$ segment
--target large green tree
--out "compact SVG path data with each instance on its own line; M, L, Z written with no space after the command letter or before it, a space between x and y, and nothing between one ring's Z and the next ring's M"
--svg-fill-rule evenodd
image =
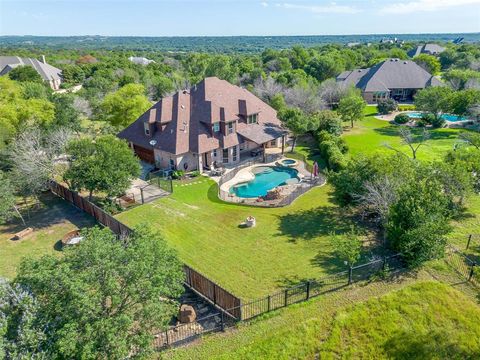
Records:
M137 177L140 173L140 166L139 162L125 141L119 139L112 135L106 135L93 140L89 138L84 138L72 141L67 148L67 153L70 158L70 165L63 177L74 191L87 190L91 199L94 192L105 192L108 198L120 195L126 191L129 187L133 178Z
M49 354L50 358L101 359L125 359L133 355L144 356L152 351L153 335L157 332L165 329L178 310L177 300L183 291L184 274L182 266L175 253L157 233L153 232L146 226L138 226L129 238L121 241L108 229L95 228L82 231L84 240L74 248L67 249L62 257L48 255L41 258L25 260L21 265L15 282L31 291L39 305L37 324L46 324L46 339L39 347Z
M437 75L440 71L441 69L441 65L439 60L434 56L426 54L421 54L414 58L415 63L416 63L431 74L433 75Z
M21 82L32 82L43 83L43 80L39 73L31 66L18 66L9 72L8 75L10 79Z
M453 94L453 90L448 87L444 86L436 86L434 87L429 87L422 90L418 91L414 98L414 102L417 109L428 112L434 115L436 119L439 119L442 113L449 112L451 108L451 103Z
M295 147L298 136L300 136L311 130L315 130L315 126L314 117L310 117L305 115L300 109L296 108L286 108L279 113L279 117L284 125L293 135L293 139L291 151L293 152Z
M106 95L100 107L101 111L101 117L115 126L125 127L129 125L139 117L144 112L148 109L151 105L146 96L144 87L140 84L128 84L115 92Z
M345 121L350 121L352 129L354 126L354 122L360 120L363 116L363 112L366 106L366 103L362 97L358 95L350 95L350 96L343 98L340 100L337 112L341 117Z

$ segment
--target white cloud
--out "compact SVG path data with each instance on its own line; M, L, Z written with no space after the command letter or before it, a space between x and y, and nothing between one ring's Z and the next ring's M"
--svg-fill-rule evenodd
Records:
M305 5L286 3L277 3L276 6L281 7L287 9L295 9L302 10L317 14L324 13L350 14L358 13L361 10L351 6L342 5L338 5L333 2L327 5Z
M264 7L268 7L269 4L266 2L261 2L260 5Z
M416 12L430 12L437 11L457 6L466 5L480 4L480 0L416 0L418 1L413 1L401 3L396 3L385 6L380 9L380 13L387 14L406 14Z

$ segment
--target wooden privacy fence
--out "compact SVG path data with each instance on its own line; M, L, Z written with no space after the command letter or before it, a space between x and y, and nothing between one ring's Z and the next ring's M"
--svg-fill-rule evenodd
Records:
M198 293L203 297L207 298L210 302L224 310L231 316L237 320L241 320L241 299L235 296L195 270L184 264L184 268L186 275L186 285Z
M101 224L109 228L112 232L121 237L125 237L131 234L132 230L127 226L119 221L99 207L75 192L52 180L49 185L51 192L71 203L81 210L87 213L96 219Z
M241 304L241 300L206 277L188 266L184 265L185 274L186 276L185 285L206 299L221 310L225 312L230 316L238 320L241 319L239 307ZM93 217L101 224L109 228L114 233L121 238L126 237L133 233L133 230L106 212L77 193L52 180L50 184L51 192L71 203L81 210L89 214Z

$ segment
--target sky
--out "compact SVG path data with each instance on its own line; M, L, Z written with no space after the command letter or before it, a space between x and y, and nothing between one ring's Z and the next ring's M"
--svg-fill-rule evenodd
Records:
M329 35L391 33L445 33L480 32L480 0L339 0L335 1L313 0L260 1L250 0L0 0L0 35L46 35L50 36L73 35L140 36L221 36L244 35Z

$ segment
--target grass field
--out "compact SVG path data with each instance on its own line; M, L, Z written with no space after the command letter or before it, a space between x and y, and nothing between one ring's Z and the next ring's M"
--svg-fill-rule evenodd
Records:
M394 151L388 149L383 145L386 143L410 156L412 156L407 146L401 144L400 138L398 135L398 126L393 125L386 121L377 119L373 116L376 114L376 107L372 106L368 106L365 111L365 115L364 119L355 123L353 129L346 128L343 136L349 147L349 152L353 155L361 153L390 152ZM422 160L440 160L445 154L445 153L453 148L453 144L458 140L458 133L462 130L445 128L430 130L430 139L426 142L426 146L422 146L418 152L418 158ZM422 129L411 129L416 135L420 134Z
M15 241L11 240L12 236L17 232L25 228L21 222L17 221L4 225L0 225L0 277L13 278L16 272L17 267L23 257L34 257L54 253L60 254L58 241L69 231L94 224L94 220L90 217L63 200L48 193L41 196L39 208L30 209L30 216L24 212L26 223L26 227L31 227L35 230L32 234L23 239Z
M469 297L447 285L430 281L428 274L422 272L413 277L384 282L377 282L326 295L267 315L249 324L243 324L233 331L207 337L194 347L172 350L162 356L166 359L362 359L444 359L477 358L480 354L480 307Z
M296 200L293 204L284 208L256 208L224 203L218 200L216 183L203 177L194 184L181 186L177 184L172 195L120 214L116 217L130 226L144 222L149 224L161 232L172 247L176 248L182 260L242 298L254 299L301 280L317 277L344 269L344 265L338 262L332 254L330 236L331 232L342 232L349 229L352 222L348 215L330 201L330 186L315 188ZM257 218L257 226L253 228L243 228L239 226L250 214Z

